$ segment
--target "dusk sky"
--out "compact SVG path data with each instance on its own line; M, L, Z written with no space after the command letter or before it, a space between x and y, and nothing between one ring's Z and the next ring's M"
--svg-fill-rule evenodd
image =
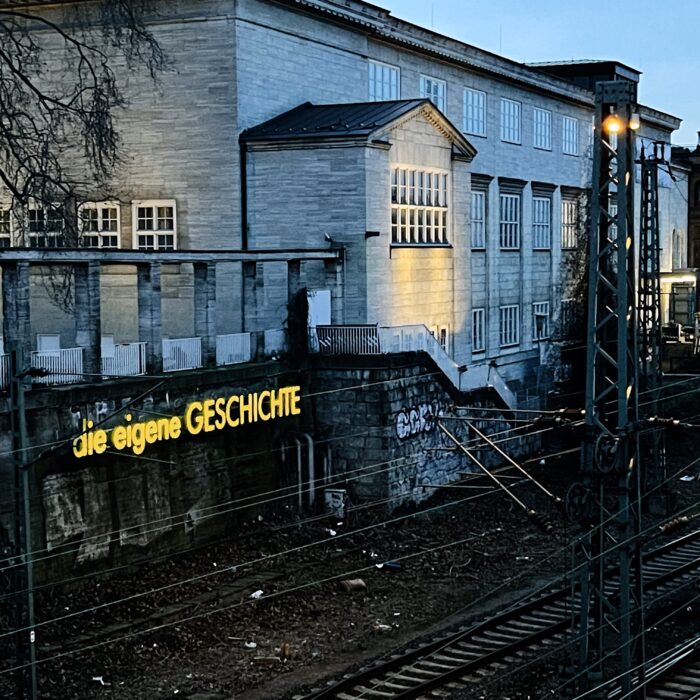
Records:
M683 118L682 128L673 135L674 144L695 145L700 124L700 90L697 83L700 73L700 4L684 0L649 0L608 2L604 0L537 0L533 2L516 0L374 0L375 4L390 9L393 15L518 61L535 61L585 59L616 59L642 72L639 97L642 103Z

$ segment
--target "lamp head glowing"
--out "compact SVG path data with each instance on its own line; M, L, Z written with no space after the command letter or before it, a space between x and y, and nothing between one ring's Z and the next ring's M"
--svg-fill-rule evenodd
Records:
M609 114L603 122L603 127L608 133L615 134L619 133L622 129L622 121L617 114Z
M641 126L639 113L633 112L631 116L629 123L629 128L634 131L639 130L640 126Z

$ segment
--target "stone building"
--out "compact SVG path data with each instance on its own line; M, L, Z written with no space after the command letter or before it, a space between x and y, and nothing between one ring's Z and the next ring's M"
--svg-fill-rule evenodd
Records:
M174 65L155 86L146 75L120 71L130 106L119 118L126 158L109 194L85 192L86 244L140 250L343 249L344 255L343 291L330 293L321 262L301 262L292 286L286 261L268 261L248 270L255 301L243 298L246 276L241 262L223 261L217 265L213 322L218 334L284 329L290 286L306 287L315 301L313 311L324 323L428 328L445 352L441 361L460 382L462 366L467 387L503 379L522 400L536 381L546 343L576 306L561 271L571 270L581 238L581 196L589 183L594 81L601 79L639 80L639 72L616 62L525 65L400 20L384 9L360 1L270 0L205 0L195 3L159 3L148 25ZM103 347L141 340L135 268L103 266L101 278ZM180 262L162 267L162 336L185 339L197 335L193 267ZM32 291L31 347L50 351L78 345L72 318L57 312L46 299L44 278L35 270ZM377 101L395 103L398 117L358 139L330 120L346 116L333 105L356 105L358 119L374 115ZM16 238L9 213L1 230L7 245L53 246L61 237L35 212L23 241ZM641 106L642 137L668 143L680 120L661 111ZM266 138L265 129L298 117L302 134ZM671 228L673 188L661 192L663 231ZM303 118L335 134L314 138ZM64 9L59 4L41 10L60 20ZM674 251L686 246L683 237L671 236Z

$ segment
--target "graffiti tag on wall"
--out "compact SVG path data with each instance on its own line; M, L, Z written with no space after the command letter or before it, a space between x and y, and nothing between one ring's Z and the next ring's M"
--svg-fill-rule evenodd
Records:
M420 434L429 433L435 429L436 419L444 414L443 405L440 401L434 401L431 403L424 403L409 408L405 407L398 413L396 420L396 432L399 439L405 439Z

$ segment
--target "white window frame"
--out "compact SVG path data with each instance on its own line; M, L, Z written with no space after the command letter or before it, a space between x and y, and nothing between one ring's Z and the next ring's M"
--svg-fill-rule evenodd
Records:
M562 122L562 152L567 155L578 156L579 154L579 120L572 117L564 116Z
M485 308L480 307L472 309L472 352L476 354L485 352L486 348L486 313Z
M552 111L540 108L534 108L533 115L533 146L538 149L552 151L552 138L551 134L552 118Z
M548 339L550 336L550 306L549 301L545 301L541 302L535 302L532 304L533 312L533 339L535 341ZM541 317L544 319L541 330L538 331L537 318Z
M500 131L501 141L518 145L522 143L522 130L521 126L522 116L522 103L506 98L501 98L501 105L500 110L501 118Z
M78 207L78 225L81 238L81 242L85 247L98 248L119 248L121 244L121 208L119 202L111 201L100 201L98 202L85 202ZM82 215L86 211L97 211L97 219L98 227L96 231L88 231L84 229L85 221ZM109 210L116 210L116 232L109 229L104 229L103 213ZM92 238L97 239L96 245L87 241ZM106 238L112 239L116 239L116 244L112 241L105 241Z
M563 198L561 202L561 249L573 249L577 248L579 228L579 203L577 199L569 198Z
M447 85L445 81L428 75L420 75L420 96L431 100L438 108L441 112L445 113L446 103Z
M505 305L499 307L499 346L503 348L518 346L520 342L520 305L517 304L513 305Z
M177 228L177 213L176 200L170 199L164 200L146 200L132 201L132 216L133 248L140 250L177 250L178 245ZM158 215L157 208L169 207L172 208L173 229L158 229ZM155 210L153 218L154 224L154 229L140 229L139 208L150 208ZM173 246L163 245L159 240L159 236L166 236L171 234L173 238ZM153 246L148 246L142 245L142 238L148 236L153 236Z
M486 103L487 97L485 92L471 88L465 88L463 100L464 102L464 110L463 129L465 133L481 136L486 136Z
M438 246L449 245L450 235L450 191L449 172L442 170L406 165L393 164L391 171L391 245L404 246Z
M12 210L9 206L0 206L0 216L8 219L6 221L8 230L4 231L0 228L0 249L12 247L13 245L14 226ZM0 222L0 227L3 227L5 222Z
M499 195L499 241L501 250L518 250L520 246L521 198L523 197L519 194L501 192Z
M471 246L473 250L485 250L486 246L487 216L487 201L486 192L483 191L473 190L471 194Z
M552 200L550 197L534 196L532 200L533 205L532 208L533 219L532 223L533 245L533 250L547 250L551 249L551 218Z
M368 89L369 101L379 101L396 100L400 98L400 67L374 60L368 60Z
M26 232L28 246L34 248L63 247L65 243L64 236L64 219L60 218L60 229L47 230L46 225L48 221L56 221L56 219L49 219L46 215L47 207L43 205L31 203L26 210ZM31 231L30 212L40 211L43 212L44 231ZM60 207L55 207L56 211L60 212Z

